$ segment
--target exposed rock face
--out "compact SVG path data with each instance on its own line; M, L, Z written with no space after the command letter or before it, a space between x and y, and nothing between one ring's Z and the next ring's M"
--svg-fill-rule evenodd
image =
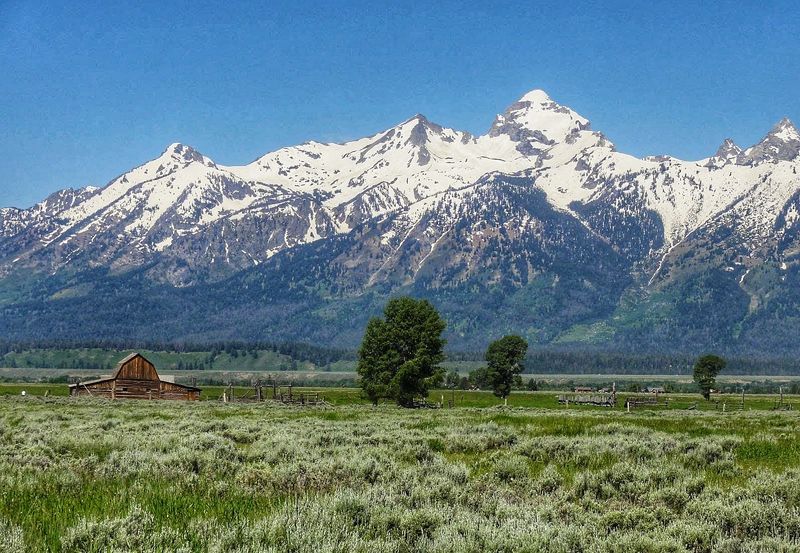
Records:
M796 161L800 152L800 134L788 118L784 118L757 144L744 152L741 162L745 164L756 165L761 163L783 161Z
M502 115L498 115L489 132L489 136L494 137L505 135L518 144L517 149L526 156L540 155L548 148L559 142L568 141L575 133L590 129L589 122L571 110L552 101L547 94L540 90L534 90L510 106Z
M729 164L734 164L738 162L744 151L739 146L734 143L732 139L727 138L720 146L714 156L710 158L706 166L709 167L721 168Z

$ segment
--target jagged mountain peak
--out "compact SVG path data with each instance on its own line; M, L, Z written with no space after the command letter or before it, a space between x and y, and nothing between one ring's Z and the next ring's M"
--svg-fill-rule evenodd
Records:
M75 203L93 195L100 189L94 186L84 186L86 187L70 188L66 188L55 192L48 196L41 204L56 203L60 204L71 203Z
M418 113L384 132L397 131L405 129L413 129L419 126L424 127L441 130L442 126L432 122L423 114Z
M503 114L498 115L489 131L489 136L507 135L513 141L518 143L517 149L525 155L532 156L537 155L556 144L566 142L578 132L591 129L589 121L569 108L561 105L551 99L548 94L538 88L524 95L516 102L507 108Z
M70 187L53 192L43 200L31 207L23 210L17 210L26 213L33 217L43 217L55 216L97 194L100 188L92 186L74 188Z
M421 114L417 114L400 125L400 128L409 129L408 136L405 141L406 144L410 144L419 147L424 146L430 139L430 134L437 135L441 135L444 130L442 126L432 122Z
M789 118L785 117L775 125L770 131L767 136L779 140L786 142L796 141L800 141L800 134L795 126Z
M430 123L429 119L423 114L417 113L403 122L403 124L408 123L417 123L426 124Z
M718 156L723 156L727 157L733 154L737 155L743 151L731 138L726 138L720 146L717 151L715 155Z
M535 89L530 91L521 97L517 103L526 102L537 104L543 104L553 102L549 95L545 91L541 89Z
M191 146L176 142L167 146L157 160L169 160L181 163L188 163L197 162L210 167L216 167L216 164L209 158L205 156Z
M717 150L715 154L711 157L706 165L708 167L721 167L731 163L737 163L744 150L740 147L730 138L726 138Z
M347 147L351 145L355 148L347 152L344 157L361 165L368 163L377 163L386 166L391 166L393 158L396 166L408 168L408 164L420 166L427 166L431 160L431 151L447 149L448 145L455 143L466 144L474 139L470 133L447 128L431 121L421 113L416 115L372 137L343 145Z
M767 162L793 161L800 157L800 134L792 122L787 118L783 118L769 131L761 141L744 152L741 162L750 165L756 165Z

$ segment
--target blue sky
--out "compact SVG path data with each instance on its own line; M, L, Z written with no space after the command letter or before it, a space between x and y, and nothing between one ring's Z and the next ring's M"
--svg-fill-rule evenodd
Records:
M0 0L0 205L26 207L58 188L104 184L124 171L158 155L170 142L188 143L221 164L242 164L270 150L308 140L341 141L371 134L421 112L437 123L479 134L486 131L497 113L533 87L545 89L555 100L580 112L624 151L637 155L668 153L690 160L710 155L726 136L750 146L786 115L800 124L800 10L793 2L477 2L275 1L263 2L37 2Z

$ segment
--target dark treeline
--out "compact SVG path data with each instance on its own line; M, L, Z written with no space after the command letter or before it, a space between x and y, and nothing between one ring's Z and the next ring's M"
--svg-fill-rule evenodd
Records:
M637 375L631 379L623 375L607 380L599 380L595 377L585 380L579 375L568 375L562 378L534 379L516 379L512 387L518 391L571 391L578 387L588 387L595 391L615 389L620 392L631 393L648 393L654 387L662 388L665 393L698 393L697 384L690 380L682 381L660 379L656 376L650 379ZM747 394L775 394L780 392L790 394L800 394L800 381L761 380L763 381L733 382L717 382L714 387L716 391L728 394L737 394L743 391ZM473 370L467 377L450 373L446 377L442 387L447 389L466 390L489 390L489 384L483 377L480 370Z
M690 375L697 357L693 355L677 354L639 354L592 350L535 349L528 353L525 361L526 373L541 374L609 374L632 375ZM800 375L800 363L797 359L777 358L757 358L728 358L725 374L744 375ZM447 361L483 362L485 352L447 352Z
M530 353L526 362L526 372L549 374L555 373L574 374L590 374L689 375L696 360L695 355L670 354L638 354L597 351L554 351L541 350ZM788 375L800 373L800 365L796 359L745 358L729 358L725 373L743 375Z
M222 353L233 355L258 351L270 351L288 356L297 361L306 361L321 366L344 360L356 360L356 353L349 350L329 348L296 342L275 343L271 342L252 342L226 341L195 343L189 342L165 342L130 340L96 340L90 341L80 340L12 341L0 341L0 356L13 352L19 352L36 349L45 350L93 349L114 350L144 350L183 353L210 353L212 358Z
M331 348L299 342L253 342L231 341L203 342L165 342L130 340L46 340L14 341L0 340L0 358L8 353L35 350L101 349L106 350L144 350L183 353L208 353L205 361L180 361L182 369L208 369L217 355L224 353L235 356L263 351L270 351L285 355L298 362L309 362L321 368L342 361L357 361L357 351L350 349ZM676 354L639 354L591 350L567 350L552 348L531 349L525 361L526 373L545 374L689 375L696 359L694 355ZM797 359L777 358L735 358L727 358L726 374L741 375L800 375L800 363ZM485 353L481 351L446 351L447 362L483 362ZM74 360L59 368L107 368L94 366L89 361Z

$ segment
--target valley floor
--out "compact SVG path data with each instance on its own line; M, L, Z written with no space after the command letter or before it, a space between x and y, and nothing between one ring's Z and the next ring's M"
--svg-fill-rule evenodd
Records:
M0 396L0 551L209 551L384 552L416 551L673 552L794 551L800 547L800 417L796 411L769 411L770 397L744 411L658 410L544 409L555 404L554 393L513 394L511 404L534 407L482 407L408 411L387 405L376 407L346 401L355 391L335 389L337 406L297 407L266 403L108 401L17 395ZM481 404L487 396L474 393L472 404Z
M667 393L656 396L642 392L617 392L617 403L613 410L625 411L627 398L657 398L659 406L645 408L657 411L671 410L732 411L775 410L781 401L779 394L764 393L760 394L746 393L742 410L742 397L739 393L713 394L711 401L704 401L698 393ZM569 391L514 391L508 399L508 407L566 410L609 410L605 407L581 406L573 404L558 404L558 396L591 395L595 393L575 394ZM501 406L502 402L492 392L483 390L451 390L442 389L430 391L428 402L457 407L489 408ZM370 403L362 394L360 388L346 387L312 387L294 386L293 393L297 396L301 394L315 394L332 407L366 405ZM19 396L24 392L28 398L61 397L70 395L68 385L49 383L0 383L0 396ZM223 394L229 391L229 387L218 385L201 385L201 400L222 402ZM235 402L240 400L251 401L255 395L253 387L233 386L233 397ZM800 394L783 394L783 407L790 410L800 410ZM268 386L263 386L263 393L267 399L271 399L272 389ZM591 379L572 377L580 378L579 382L592 383ZM794 377L779 377L789 382ZM283 394L287 393L287 387L282 386Z

